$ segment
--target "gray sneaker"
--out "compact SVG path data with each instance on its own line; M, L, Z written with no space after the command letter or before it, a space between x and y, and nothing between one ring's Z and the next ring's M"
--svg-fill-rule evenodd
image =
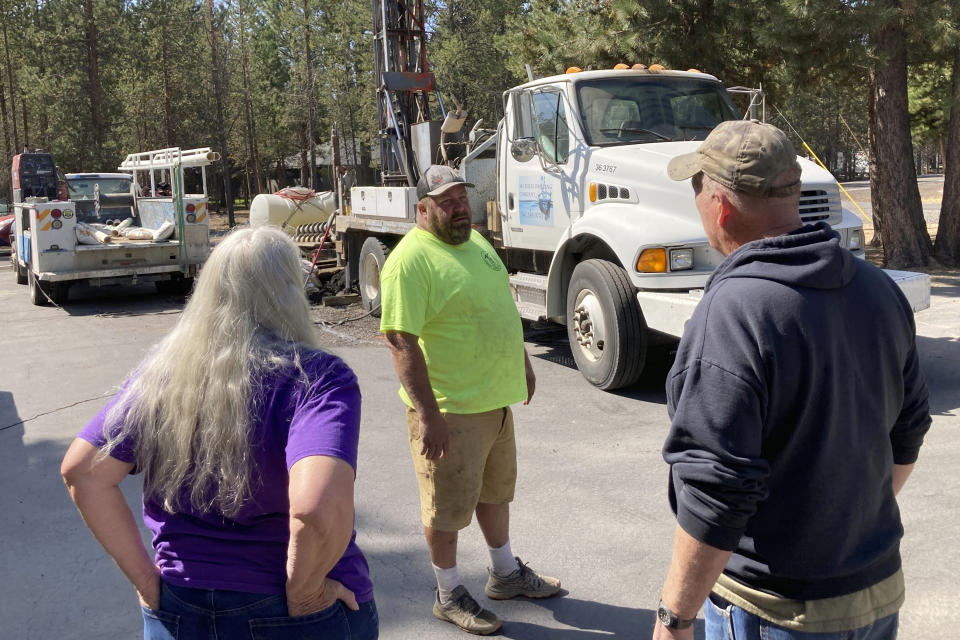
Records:
M519 568L505 577L498 576L493 570L489 569L489 576L485 589L485 593L490 599L503 600L519 596L523 596L531 598L545 598L558 594L561 585L558 579L538 574L516 557Z
M446 603L440 603L438 591L433 606L433 613L436 618L453 623L466 632L477 635L489 635L500 629L502 623L494 613L480 606L463 585L459 585L451 593L451 599Z

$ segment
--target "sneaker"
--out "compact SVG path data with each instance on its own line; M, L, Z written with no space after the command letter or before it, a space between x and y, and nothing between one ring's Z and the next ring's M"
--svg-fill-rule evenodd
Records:
M516 557L519 568L505 577L498 576L491 568L489 572L489 578L486 584L485 593L490 599L503 600L519 596L523 596L531 598L545 598L558 594L561 585L558 579L538 574Z
M489 635L500 629L502 623L494 613L480 606L463 585L459 585L452 591L450 600L446 603L440 603L438 591L433 606L433 613L436 618L450 622L469 633L479 635Z

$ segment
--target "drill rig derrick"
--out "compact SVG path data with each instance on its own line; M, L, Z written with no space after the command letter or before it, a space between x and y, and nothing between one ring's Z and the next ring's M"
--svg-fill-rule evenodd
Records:
M436 96L442 118L446 115L433 75L429 70L426 55L426 33L423 0L372 0L375 41L375 54L374 67L377 89L379 141L382 182L384 186L416 186L419 172L411 138L413 125L431 121L429 97L432 91Z

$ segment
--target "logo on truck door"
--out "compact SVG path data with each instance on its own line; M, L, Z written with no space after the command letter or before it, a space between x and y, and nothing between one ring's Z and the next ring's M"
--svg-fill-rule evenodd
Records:
M552 227L554 210L553 195L553 184L547 181L544 176L518 176L518 210L520 224L529 225Z

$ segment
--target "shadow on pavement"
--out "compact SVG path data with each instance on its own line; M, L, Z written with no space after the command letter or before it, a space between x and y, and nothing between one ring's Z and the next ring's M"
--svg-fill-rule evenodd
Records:
M608 392L619 397L660 404L666 404L664 384L675 354L679 339L662 334L651 332L643 371L638 381L631 386ZM563 326L551 324L544 326L533 324L524 328L524 341L547 349L543 352L531 356L566 367L577 371L577 365L570 348L566 330Z
M960 361L960 337L946 337L936 338L917 336L917 344L922 369L930 394L930 412L935 415L950 415L956 410L960 408L960 369L957 365Z
M960 271L952 271L954 272L931 273L931 287L934 295L948 297L960 297Z
M19 414L11 393L0 390L0 505L0 539L4 540L2 552L4 577L0 582L0 618L3 622L2 638L74 637L105 638L134 637L142 628L142 621L133 592L126 580L86 527L70 499L59 473L61 461L70 439L47 439L39 436L47 429L40 422ZM121 486L125 499L135 514L142 533L147 534L140 521L140 478L126 479Z
M185 303L185 296L158 293L152 282L135 285L118 285L99 287L84 285L78 285L70 289L68 300L61 306L70 316L99 316L110 317L152 315L163 313L178 313L182 311Z
M530 600L530 604L535 604L551 611L555 620L573 629L546 628L534 623L505 620L500 636L516 640L588 640L614 638L632 638L638 640L651 638L656 618L654 610L637 609L578 599L564 596L547 600ZM697 620L695 624L695 632L699 638L703 633L703 620Z

